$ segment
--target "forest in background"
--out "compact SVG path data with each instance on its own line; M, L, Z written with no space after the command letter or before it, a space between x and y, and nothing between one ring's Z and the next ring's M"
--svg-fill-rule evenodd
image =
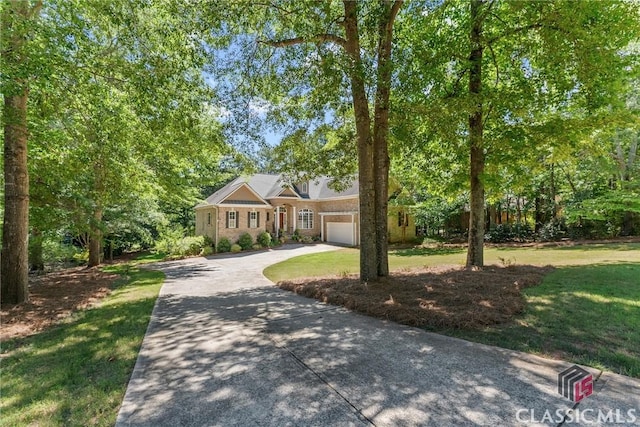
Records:
M153 248L157 242L179 241L193 234L193 206L235 175L257 171L276 172L298 177L333 176L339 183L358 175L363 219L362 278L385 276L386 204L410 204L425 234L469 241L468 265L482 265L483 241L614 237L640 234L640 162L637 154L640 131L639 12L632 2L401 1L341 2L235 2L19 1L2 2L2 74L4 149L2 198L2 301L25 298L27 271L67 261L97 265L106 257L128 251ZM273 128L284 135L279 146L267 145L262 135ZM397 182L404 191L388 196L389 181Z

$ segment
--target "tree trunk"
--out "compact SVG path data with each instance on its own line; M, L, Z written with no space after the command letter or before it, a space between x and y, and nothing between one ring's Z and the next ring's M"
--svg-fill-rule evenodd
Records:
M484 221L484 185L482 181L482 175L484 171L485 159L483 140L483 115L482 92L482 59L483 55L482 34L482 18L480 12L483 2L482 0L471 0L471 23L470 40L471 50L469 58L470 62L469 93L476 106L469 116L470 166L470 211L468 247L466 267L483 267Z
M398 10L403 2L397 1L393 3L386 0L381 1L384 11L380 17L378 34L379 38L377 53L378 61L374 115L373 135L374 143L374 169L376 173L375 188L376 241L377 261L377 277L385 277L389 275L388 256L388 203L389 169L390 163L388 151L389 118L392 66L391 55L393 35L393 26Z
M377 279L378 265L376 245L377 241L376 230L375 199L373 143L371 132L371 123L364 81L364 75L360 53L357 11L357 3L346 0L344 2L345 18L344 22L346 38L345 49L352 62L349 72L357 136L359 177L360 264L360 281L366 282Z
M29 184L27 164L27 126L26 119L28 92L25 86L21 94L15 95L5 94L4 111L4 176L5 180L4 193L4 215L2 245L1 284L1 299L3 303L17 304L28 300L28 221L29 199Z
M28 222L29 200L29 181L27 163L27 146L28 140L27 117L28 83L24 78L11 78L13 70L24 67L27 58L24 46L28 30L27 21L37 14L41 5L31 8L28 2L15 0L4 4L1 16L3 57L6 67L3 72L7 78L3 87L4 107L3 115L4 137L4 211L2 243L2 261L0 267L0 301L15 304L28 301Z
M103 211L101 208L97 207L94 212L94 215L90 226L89 249L89 255L88 266L91 267L100 265L102 258L102 231L101 226Z

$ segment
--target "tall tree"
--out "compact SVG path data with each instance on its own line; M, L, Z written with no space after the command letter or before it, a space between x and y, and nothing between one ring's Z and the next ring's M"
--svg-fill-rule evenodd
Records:
M2 82L2 91L4 99L3 117L4 135L4 211L2 245L2 261L0 266L1 300L7 303L20 303L28 300L28 232L29 182L27 160L28 131L27 126L27 106L29 90L30 67L29 60L29 38L32 34L33 21L37 19L42 3L32 4L23 0L12 0L1 4L2 34L1 38L2 66L4 78Z
M237 44L244 46L242 60L234 63L233 69L236 74L239 64L252 63L250 71L243 76L247 95L254 97L258 94L273 103L276 117L304 119L316 112L322 121L329 110L338 118L347 107L353 111L357 147L360 202L360 279L366 282L388 275L387 212L389 158L388 154L389 104L393 66L392 51L394 22L403 2L385 0L369 3L345 1L340 4L332 2L312 2L287 5L251 2L243 3L227 15L230 22L236 23ZM242 91L234 90L234 98Z
M426 181L440 175L450 182L445 186L460 182L460 173L466 169L467 179L466 189L470 192L470 213L467 266L483 266L485 188L494 186L500 178L499 171L514 165L520 167L527 161L521 172L529 175L549 152L571 146L581 140L571 135L576 124L593 128L601 119L601 109L616 93L615 81L630 61L621 51L638 32L638 13L629 2L568 1L540 2L470 0L463 2L411 2L409 18L399 25L399 64L405 65L399 71L400 90L394 92L404 116L393 122L400 125L395 130L405 143L396 148L401 153L415 152L417 146L425 150L427 168L444 167L444 171L424 175ZM434 155L456 161L448 164L433 159Z

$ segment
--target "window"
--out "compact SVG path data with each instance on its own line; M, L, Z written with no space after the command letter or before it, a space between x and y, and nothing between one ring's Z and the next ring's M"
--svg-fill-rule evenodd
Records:
M308 184L307 182L303 182L301 185L301 193L303 194L307 194L308 192Z
M266 214L266 221L270 221L270 214L268 211Z
M308 209L301 209L298 213L298 228L301 229L312 229L313 227L313 211Z
M259 226L259 213L257 212L249 212L249 220L248 218L249 225L248 223L249 228L258 228Z
M210 211L208 214L207 212L207 225L211 225L212 220L212 216Z
M404 227L409 225L409 221L408 214L405 213L401 211L399 212L398 213L398 227Z
M231 211L227 212L227 228L237 228L237 212L235 211Z

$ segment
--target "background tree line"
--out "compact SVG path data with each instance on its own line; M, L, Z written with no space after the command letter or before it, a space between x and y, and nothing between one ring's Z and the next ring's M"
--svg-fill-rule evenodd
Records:
M483 243L495 210L504 210L539 229L560 216L574 224L613 220L622 234L633 232L638 211L638 10L631 1L537 2L483 0L401 1L221 2L31 1L2 1L2 73L4 153L2 300L16 302L27 298L27 241L33 266L38 267L46 239L72 240L88 247L88 265L98 265L105 247L126 248L133 243L151 242L163 227L188 224L191 206L241 165L290 173L348 178L357 170L360 187L361 280L375 280L388 274L386 236L389 173L419 199L420 217L433 222L430 211L459 199L469 213L467 266L483 266ZM286 134L281 148L263 147L263 158L238 154L259 143L263 122L253 112L259 104L267 124Z

